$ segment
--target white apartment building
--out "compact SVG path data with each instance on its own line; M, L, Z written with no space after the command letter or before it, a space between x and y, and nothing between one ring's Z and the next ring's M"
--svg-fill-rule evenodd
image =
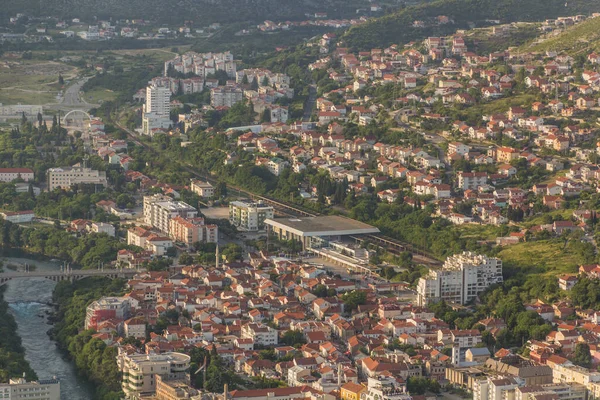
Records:
M13 180L20 179L25 180L23 181L28 182L34 179L34 173L32 169L26 168L0 168L0 182L12 182Z
M27 382L24 378L19 378L15 379L10 379L8 383L0 383L0 399L19 400L60 400L60 382L56 379L51 379Z
M241 339L253 339L255 345L270 346L277 345L278 341L278 331L266 325L258 323L252 323L242 326L241 333Z
M208 182L203 182L195 179L191 181L191 185L190 187L191 191L197 194L198 196L206 198L212 198L214 195L214 187Z
M229 219L232 224L240 229L248 231L256 231L265 229L265 220L274 217L274 208L266 205L261 202L234 201L230 203L229 215Z
M273 175L278 176L287 168L289 168L289 162L285 160L275 157L266 162L266 166L267 168Z
M144 134L151 136L154 129L167 129L171 125L170 114L170 101L171 91L169 87L154 84L150 84L146 89L146 101L143 108L142 129Z
M107 223L99 222L93 222L90 227L90 231L96 233L104 233L110 236L114 237L115 235L115 227L112 225Z
M465 190L471 189L472 190L477 190L478 187L483 186L487 184L488 176L486 172L458 172L458 188Z
M406 391L406 387L398 382L395 378L391 377L377 376L377 377L368 377L367 389L365 392L361 393L360 400L411 400L411 396Z
M441 270L431 270L427 276L420 278L417 287L418 301L419 305L423 306L431 302L443 300L451 303L464 304L470 301L492 284L501 283L503 279L502 272L502 261L497 258L493 258L468 252L464 252L447 258Z
M159 115L168 116L170 112L170 100L171 92L169 88L167 87L155 85L151 85L146 88L146 101L144 111L146 113L153 113Z
M489 377L485 379L475 381L473 391L473 400L502 400L515 399L515 392L519 385L517 383L514 379L509 377L501 378L495 378Z
M106 186L108 184L105 171L101 171L79 166L70 167L50 168L47 172L48 191L52 191L57 188L62 189L68 189L77 184L92 184Z
M162 195L155 195L153 196L144 196L143 211L145 223L163 232L168 233L170 228L170 219L179 216L185 218L195 218L197 215L197 209L181 201L173 201L170 197Z
M183 381L189 384L190 379L189 372L191 358L185 354L174 352L168 352L160 354L138 354L128 355L125 353L120 353L117 357L117 363L122 373L123 378L122 387L126 399L137 399L141 396L146 395L150 396L156 393L156 375L167 380L178 380Z
M243 100L243 90L238 87L228 87L217 87L211 89L211 105L214 107L231 107L235 104Z

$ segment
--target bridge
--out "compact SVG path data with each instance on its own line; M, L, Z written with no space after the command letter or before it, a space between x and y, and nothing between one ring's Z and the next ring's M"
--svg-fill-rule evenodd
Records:
M131 278L141 270L133 269L112 269L90 270L79 270L65 269L67 270L53 271L11 272L0 273L0 286L4 285L8 282L14 279L18 279L41 278L57 282L68 280L72 282L90 277L106 277L111 279L122 278Z

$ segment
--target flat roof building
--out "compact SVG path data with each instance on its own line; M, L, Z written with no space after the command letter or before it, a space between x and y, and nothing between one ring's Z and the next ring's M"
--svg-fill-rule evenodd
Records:
M340 240L342 236L360 235L367 234L375 234L380 232L378 228L356 220L340 216L321 216L319 217L283 218L265 220L268 229L273 233L281 240L296 240L302 243L304 249L309 248L313 245L313 239Z

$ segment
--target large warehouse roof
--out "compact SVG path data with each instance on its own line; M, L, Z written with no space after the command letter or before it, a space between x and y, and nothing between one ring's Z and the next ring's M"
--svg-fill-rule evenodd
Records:
M295 234L299 236L309 237L316 236L354 235L379 233L379 229L370 225L348 218L340 216L321 216L319 217L285 218L269 219L265 220L266 224Z

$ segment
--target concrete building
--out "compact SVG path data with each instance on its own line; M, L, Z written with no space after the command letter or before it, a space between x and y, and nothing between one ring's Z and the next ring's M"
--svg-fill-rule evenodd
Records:
M444 300L449 303L464 304L470 301L492 284L501 283L503 279L502 274L502 261L497 258L493 258L468 252L448 257L441 270L431 270L427 276L420 278L417 286L418 304L422 306L434 301Z
M152 131L155 129L166 129L171 125L170 114L170 101L171 91L169 87L152 84L146 88L146 101L143 107L142 130L145 135L152 135Z
M218 226L213 224L206 225L204 219L199 217L193 218L185 218L178 216L170 219L170 226L169 233L172 239L176 241L182 242L189 246L197 242L218 243Z
M257 231L265 229L265 221L274 217L274 208L261 202L237 201L230 202L229 211L229 219L231 224L242 230L249 231Z
M13 180L20 179L24 180L26 182L32 181L34 178L34 173L32 169L26 168L0 168L0 182L12 182Z
M250 323L243 326L241 330L241 339L253 339L255 345L268 346L272 346L278 344L278 331L266 325L258 323Z
M104 233L110 236L114 237L115 235L115 227L112 225L107 223L97 222L93 222L90 226L90 230L91 232L100 233Z
M89 168L78 166L69 167L51 168L47 171L48 190L52 191L58 188L61 189L70 189L73 185L80 184L90 184L106 186L108 184L105 171L100 171Z
M214 188L210 183L197 180L196 181L195 179L191 181L191 185L190 187L191 191L195 193L199 196L205 198L212 198L214 195Z
M498 400L515 399L515 392L518 386L517 382L512 378L498 378L494 379L490 377L486 379L476 381L473 391L473 400Z
M173 201L170 197L161 195L156 195L152 196L144 196L143 206L144 222L149 225L163 232L168 233L170 229L170 220L178 216L189 219L197 217L197 210L186 203L178 201Z
M406 386L397 381L394 377L388 376L389 377L380 376L368 378L367 390L361 394L361 400L411 400L412 398L406 391Z
M126 297L104 297L91 303L86 310L85 329L96 329L98 324L103 321L110 319L125 319L129 317L131 313L131 305L130 298Z
M197 390L189 386L185 381L177 380L165 380L160 375L156 375L156 391L155 400L201 400L202 398L201 393Z
M32 222L35 217L34 211L21 211L11 212L7 211L5 212L0 212L0 217L7 221L18 224L19 223L27 223Z
M290 219L285 218L269 219L264 222L270 231L276 235L281 240L297 240L303 244L303 248L320 247L323 241L340 241L342 237L355 235L379 233L379 229L359 221L344 217L338 216L324 216L320 217L309 217Z
M51 379L27 382L24 378L19 378L15 379L10 379L8 383L0 383L0 399L17 400L60 400L60 382L56 379Z
M159 376L164 380L177 380L189 385L190 380L189 371L191 357L185 354L173 352L167 352L160 354L137 354L129 355L125 353L120 353L117 357L117 364L122 373L123 378L122 387L126 399L137 399L141 396L146 395L152 395L156 394L157 384L157 376Z
M211 89L211 105L214 107L231 107L235 104L243 100L243 89L236 87L225 86L227 87L217 87Z

